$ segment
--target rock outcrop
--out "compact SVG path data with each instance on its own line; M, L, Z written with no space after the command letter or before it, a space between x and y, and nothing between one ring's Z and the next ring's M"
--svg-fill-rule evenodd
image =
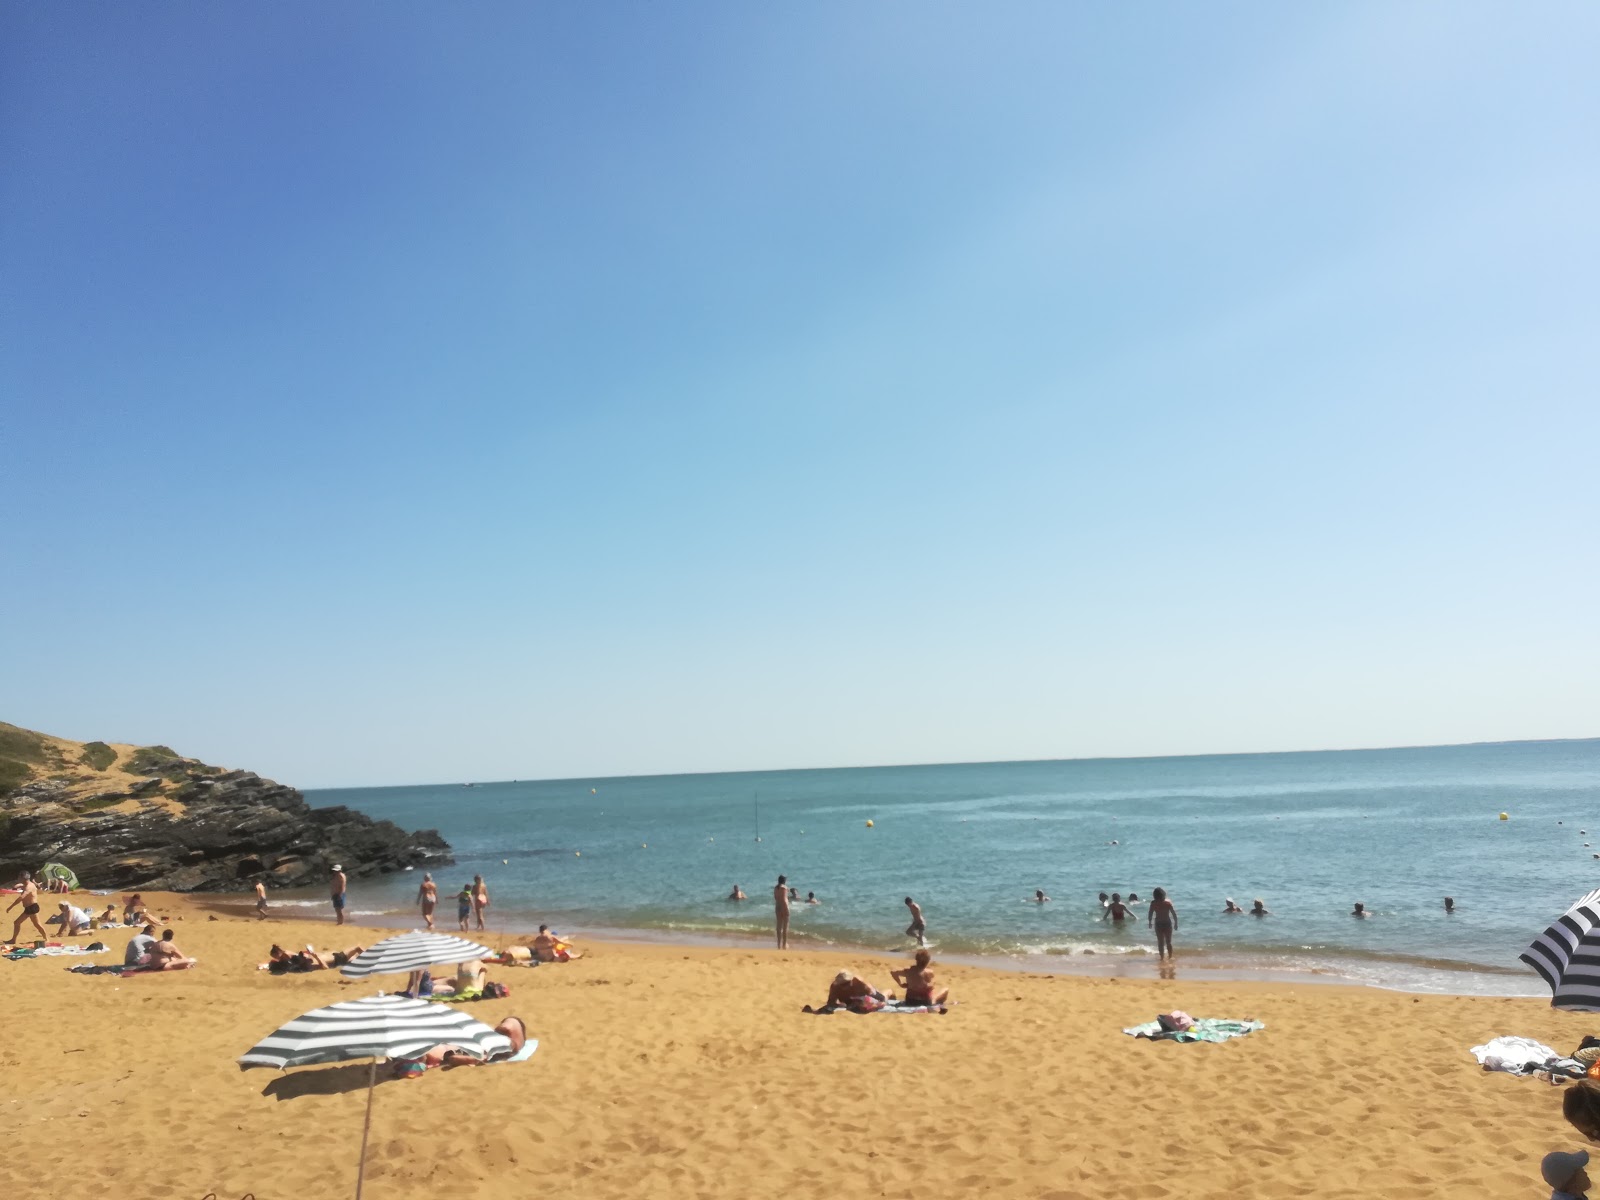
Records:
M427 863L449 863L449 845L433 830L412 832L343 807L312 809L298 791L246 771L227 771L179 756L164 747L81 745L0 724L0 753L30 737L30 751L12 756L11 784L0 793L0 880L56 860L74 869L84 887L112 889L143 888L184 892L238 890L262 879L271 888L307 886L325 880L336 861L353 877L369 877ZM106 749L117 754L104 768Z

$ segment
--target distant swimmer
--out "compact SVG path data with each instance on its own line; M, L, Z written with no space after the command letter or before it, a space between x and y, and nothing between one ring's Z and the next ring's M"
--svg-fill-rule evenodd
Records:
M1158 958L1170 958L1172 954L1172 935L1178 925L1178 916L1175 907L1167 897L1164 889L1156 887L1148 911L1147 923L1154 929L1158 945Z
M786 948L790 915L790 902L786 876L780 875L773 890L775 909L776 940L778 948L782 949Z
M1109 904L1109 897L1107 893L1101 892L1098 896L1099 905L1103 911Z
M1110 920L1117 924L1129 919L1131 915L1121 897L1120 893L1113 893L1109 902L1102 916L1102 920Z
M788 890L791 904L799 903L800 899L797 888L791 885Z
M1125 902L1130 905L1141 903L1136 893L1130 892Z
M903 901L911 914L912 920L905 932L908 937L915 937L919 946L925 946L926 926L921 907L908 895Z
M1356 918L1366 918L1372 915L1366 911L1362 902L1355 902L1353 909L1350 915Z
M1455 903L1452 897L1448 896L1444 898L1444 911L1448 914L1453 914L1455 911Z
M747 899L747 895L743 891L740 885L735 883L726 899L729 901L743 901Z
M1253 905L1250 914L1259 917L1272 914L1266 907L1261 899L1258 898L1253 901Z
M1042 904L1049 901L1051 898L1044 894L1042 889L1036 889L1033 898L1033 902Z
M815 895L814 892L808 891L806 898L805 903L809 905L818 905L822 903Z
M427 929L434 930L434 914L438 897L437 885L432 879L431 873L425 873L418 893L417 900Z
M1225 898L1225 907L1222 911L1224 915L1243 915L1244 911L1232 898Z

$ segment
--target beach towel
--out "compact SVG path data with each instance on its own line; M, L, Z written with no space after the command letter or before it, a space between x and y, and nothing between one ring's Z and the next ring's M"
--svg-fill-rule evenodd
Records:
M1160 1021L1152 1021L1122 1030L1125 1034L1138 1038L1184 1042L1220 1042L1242 1036L1265 1027L1264 1023L1256 1020L1241 1021L1228 1019L1202 1018L1195 1020L1189 1029L1164 1029Z
M104 953L108 949L103 944L95 943L88 946L64 945L49 945L37 948L31 947L18 947L5 954L6 958L14 961L27 958L83 955Z
M1470 1048L1470 1052L1486 1071L1504 1072L1520 1076L1544 1075L1554 1082L1559 1078L1581 1078L1587 1073L1585 1064L1573 1058L1563 1056L1553 1049L1532 1039L1514 1036L1499 1036L1482 1045Z

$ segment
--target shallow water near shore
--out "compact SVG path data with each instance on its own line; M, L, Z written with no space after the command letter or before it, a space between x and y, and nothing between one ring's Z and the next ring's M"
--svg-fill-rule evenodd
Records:
M906 894L922 904L936 952L1053 970L1156 975L1154 942L1137 907L1137 923L1118 928L1100 920L1097 892L1168 890L1179 910L1180 968L1223 974L1301 975L1423 991L1537 996L1542 985L1516 956L1567 904L1600 883L1600 739L1338 752L898 767L327 790L306 793L312 805L344 804L408 828L436 827L453 846L457 865L438 869L440 928L455 929L454 892L480 872L492 889L491 929L511 932L547 921L559 928L687 940L770 935L772 882L779 873L823 903L794 909L794 944L905 950ZM411 925L420 871L352 882L352 908L361 920ZM1223 898L1262 898L1272 917L1222 916ZM325 897L284 894L274 902L314 912ZM752 897L741 904L724 899L737 881ZM1365 921L1348 916L1357 899L1375 914ZM1028 899L1037 887L1053 898L1042 906Z

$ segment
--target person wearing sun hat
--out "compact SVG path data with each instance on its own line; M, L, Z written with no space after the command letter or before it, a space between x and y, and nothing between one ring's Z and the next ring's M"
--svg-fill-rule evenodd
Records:
M344 921L346 901L347 878L343 871L341 863L334 863L330 878L330 888L332 905L335 911L336 924L342 925Z
M1590 1157L1588 1152L1580 1150L1575 1152L1553 1152L1545 1156L1541 1163L1541 1175L1545 1183L1552 1188L1551 1200L1579 1200L1587 1195L1591 1183L1585 1169Z

